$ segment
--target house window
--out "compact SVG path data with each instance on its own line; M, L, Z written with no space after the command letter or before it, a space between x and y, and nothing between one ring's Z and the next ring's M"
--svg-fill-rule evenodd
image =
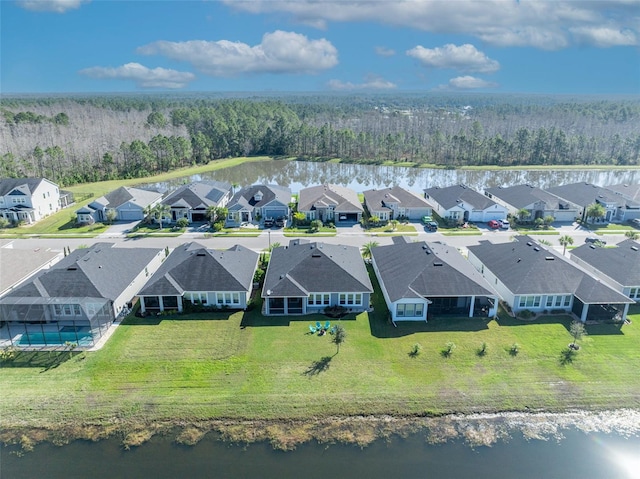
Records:
M13 197L12 200L13 204L25 204L26 202L26 198L22 197Z
M191 302L195 304L199 304L206 305L208 304L208 296L206 292L194 292L192 293L191 294Z
M217 294L217 303L220 305L224 304L225 305L235 304L239 304L239 297L238 293L234 293L226 292L224 293L220 292L218 293ZM233 294L238 295L237 300L236 302L234 297L233 299Z
M362 293L339 293L339 304L345 306L362 306Z
M396 317L422 317L423 313L423 303L402 303L397 305L396 310Z
M522 308L526 307L527 308L537 308L540 306L541 302L541 296L537 295L538 296L520 296L519 303L519 307Z
M237 292L233 293L232 294L232 300L233 304L239 304L240 302L240 294Z
M632 299L640 299L640 287L636 287L630 289L629 297Z
M311 305L318 305L316 306L325 305L329 305L330 303L330 294L326 293L319 293L315 294L310 294L308 300L308 304Z
M563 305L564 307L568 307L570 305L571 299L571 295L567 295L564 297L564 301Z

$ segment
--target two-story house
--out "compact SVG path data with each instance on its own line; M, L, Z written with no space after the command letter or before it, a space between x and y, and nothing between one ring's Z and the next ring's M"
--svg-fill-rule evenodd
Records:
M44 178L10 178L0 180L0 215L13 223L23 222L27 224L32 224L47 216L56 212L60 209L60 190L56 184Z

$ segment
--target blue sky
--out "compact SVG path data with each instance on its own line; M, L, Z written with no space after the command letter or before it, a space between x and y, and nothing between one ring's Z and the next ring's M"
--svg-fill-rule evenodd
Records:
M640 0L535 1L531 0L379 0L367 1L299 0L139 1L85 0L1 0L0 89L4 93L191 91L370 91L374 92L415 91L467 91L519 93L600 94L640 94Z

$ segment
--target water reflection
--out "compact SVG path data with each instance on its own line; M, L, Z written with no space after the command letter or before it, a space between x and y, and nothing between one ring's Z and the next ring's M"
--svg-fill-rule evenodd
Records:
M277 184L290 187L294 193L312 184L333 183L349 187L359 192L369 189L389 187L397 184L407 189L421 193L423 189L435 186L445 186L463 183L481 192L487 187L494 187L528 183L543 188L583 181L602 186L623 183L640 183L640 170L512 170L508 169L492 170L453 170L363 165L335 163L319 163L275 160L269 161L247 163L209 173L180 178L168 182L145 185L163 189L172 189L181 184L207 179L213 179L243 186L259 183Z

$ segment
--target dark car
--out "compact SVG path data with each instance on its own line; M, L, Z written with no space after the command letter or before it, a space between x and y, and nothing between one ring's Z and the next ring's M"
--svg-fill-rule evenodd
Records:
M270 217L266 217L264 221L264 227L266 228L270 228L272 227L274 223L274 219Z
M437 231L438 227L438 223L434 221L430 221L425 225L425 229L428 231L432 231L433 232Z
M606 241L600 239L595 237L588 237L586 238L585 239L585 243L590 243L594 244L598 243L604 245L606 244Z
M275 220L275 226L278 228L282 228L285 226L286 222L285 218L284 217L280 217Z

